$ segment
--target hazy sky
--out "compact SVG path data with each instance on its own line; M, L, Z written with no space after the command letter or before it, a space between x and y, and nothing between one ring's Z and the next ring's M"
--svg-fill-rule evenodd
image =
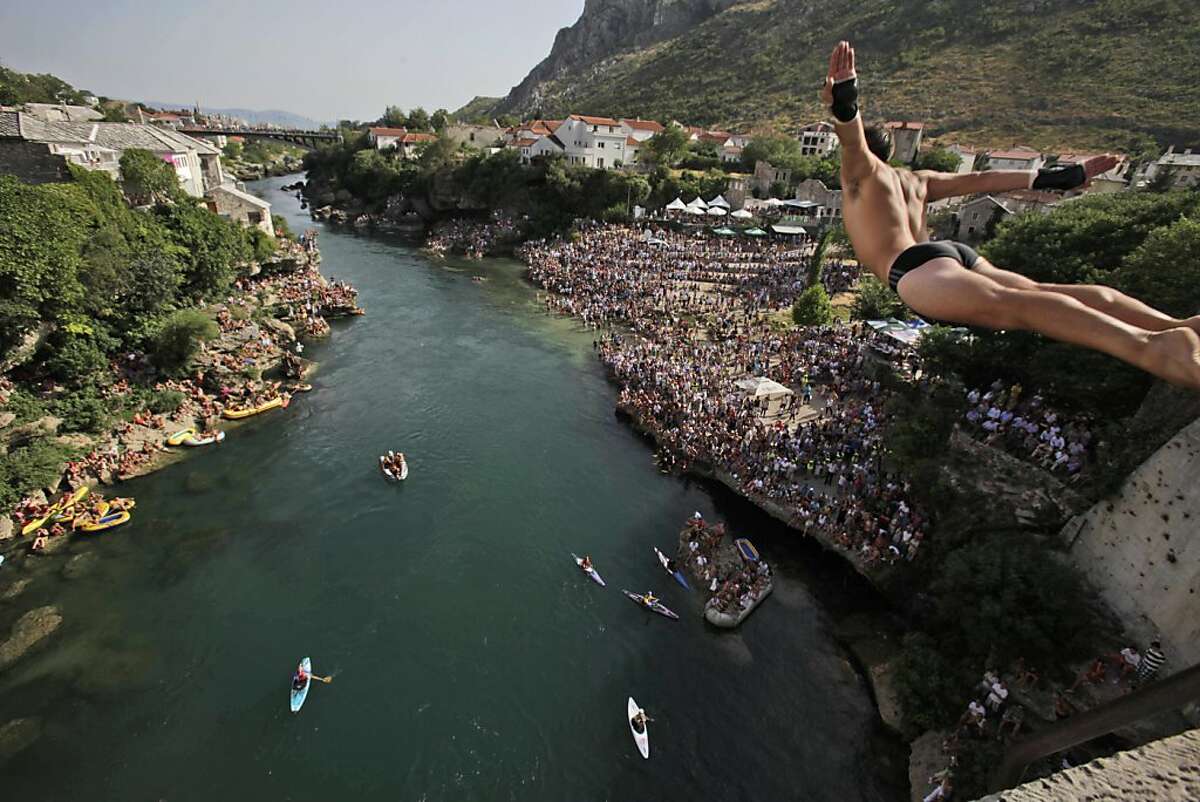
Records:
M512 3L478 0L165 0L150 3L131 0L0 0L0 63L20 71L53 73L79 88L114 97L258 109L283 109L323 121L344 118L374 119L389 105L456 108L476 95L503 95L548 53L556 31L576 21L584 0L540 0Z

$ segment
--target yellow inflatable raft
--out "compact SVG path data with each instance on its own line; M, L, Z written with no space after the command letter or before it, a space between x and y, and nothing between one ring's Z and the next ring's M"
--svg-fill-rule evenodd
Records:
M226 419L237 420L246 418L277 408L281 408L287 405L282 395L276 397L255 407L233 409L227 407L222 414Z

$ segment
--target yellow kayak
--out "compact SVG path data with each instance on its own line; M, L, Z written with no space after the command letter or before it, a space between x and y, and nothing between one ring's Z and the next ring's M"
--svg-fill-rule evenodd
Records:
M58 501L49 508L45 516L27 522L22 529L22 536L32 533L63 512L69 510L89 493L90 488L84 485Z
M116 527L128 522L132 515L127 511L120 511L109 515L102 517L93 523L84 524L79 527L80 531L87 532L97 532L102 531Z
M196 434L196 428L190 427L177 432L171 435L166 439L166 443L170 446L178 446L182 445L184 441Z
M236 409L226 408L222 414L227 419L235 420L247 418L269 410L285 406L285 402L283 396L276 396L276 397L255 407L242 408Z

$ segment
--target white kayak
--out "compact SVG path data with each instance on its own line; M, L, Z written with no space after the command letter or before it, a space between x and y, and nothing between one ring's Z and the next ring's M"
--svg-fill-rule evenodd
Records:
M290 693L290 708L293 713L299 712L305 701L311 684L311 663L310 658L304 657L300 664L306 675L306 681L304 685L301 689L291 688Z
M644 713L632 697L629 697L627 704L627 719L632 734L639 751L644 759L649 759L649 753L648 725L643 725L640 733L635 724L634 719L640 713Z
M588 568L584 569L582 565L582 559L573 553L572 553L575 563L594 581L601 586L606 586L605 582L594 568Z

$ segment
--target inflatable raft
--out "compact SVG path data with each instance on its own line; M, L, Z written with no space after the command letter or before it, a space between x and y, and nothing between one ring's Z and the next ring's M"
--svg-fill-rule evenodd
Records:
M78 530L84 532L91 533L98 532L113 528L127 523L131 519L131 514L126 510L122 510L102 517L93 523L86 523L79 526Z
M286 407L287 403L283 396L277 396L255 407L235 408L226 408L222 414L224 418L232 420L238 420L254 416L273 409Z
M201 437L193 435L183 440L182 444L189 447L199 447L223 442L226 436L224 431L217 431Z
M27 535L39 529L48 522L52 520L61 520L66 517L65 513L72 509L78 502L88 495L90 488L85 485L65 496L51 506L43 517L29 521L22 527L21 534Z
M741 624L749 615L773 590L773 583L769 581L763 591L751 600L747 607L741 608L736 612L727 612L719 610L715 603L715 598L709 601L705 608L704 616L707 621L713 625L722 628L734 628Z

